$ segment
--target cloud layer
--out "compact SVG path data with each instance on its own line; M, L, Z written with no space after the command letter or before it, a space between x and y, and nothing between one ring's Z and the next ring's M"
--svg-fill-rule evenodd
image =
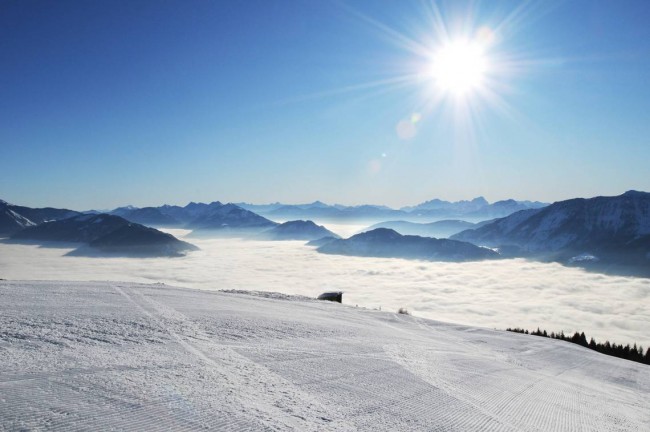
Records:
M602 275L553 264L536 263L518 259L495 262L446 263L323 255L299 242L274 242L227 239L191 240L203 250L182 258L155 258L151 259L64 257L70 249L40 248L36 246L0 244L0 279L102 280L156 282L210 290L235 289L274 291L314 297L325 291L343 290L346 304L392 311L406 306L414 315L438 320L500 329L517 326L533 329L538 327L553 331L583 331L599 340L609 339L621 343L635 342L650 347L650 280Z

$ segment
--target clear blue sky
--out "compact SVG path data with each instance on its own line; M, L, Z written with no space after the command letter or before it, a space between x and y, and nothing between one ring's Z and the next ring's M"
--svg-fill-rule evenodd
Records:
M487 2L351 1L38 1L0 1L0 198L20 204L88 209L130 204L142 206L194 201L303 202L317 200L347 204L376 203L399 206L436 198L458 200L482 195L491 201L507 198L553 201L578 196L615 195L629 189L650 190L650 1L591 1ZM490 68L485 93L466 94L461 104L424 79L414 78L429 61L410 46L436 48L442 22L452 39L473 36L480 27L492 28L494 38L485 55ZM406 138L397 131L399 123L420 119ZM431 19L438 10L441 20Z

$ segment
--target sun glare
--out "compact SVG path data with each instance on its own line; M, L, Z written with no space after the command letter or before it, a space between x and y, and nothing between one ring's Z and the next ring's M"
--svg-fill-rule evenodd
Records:
M430 66L429 74L438 89L450 93L457 96L465 95L471 91L479 88L483 83L487 67L487 61L483 47L479 44L474 42L460 41L454 41L442 46L438 51L433 54Z
M390 91L412 90L409 102L411 106L395 120L395 132L400 140L407 141L417 137L431 119L445 117L444 124L452 124L458 142L472 143L483 124L485 115L489 110L505 116L514 117L518 114L509 104L506 97L511 91L518 75L525 71L537 60L522 56L523 52L509 51L506 37L513 33L531 6L521 6L510 12L500 22L495 17L481 23L475 10L451 9L449 15L443 14L435 2L430 1L423 11L424 23L415 21L405 34L351 8L346 9L408 55L396 58L397 62L387 69L385 78L315 94L308 97L317 97L350 92L366 92L363 97L378 96Z

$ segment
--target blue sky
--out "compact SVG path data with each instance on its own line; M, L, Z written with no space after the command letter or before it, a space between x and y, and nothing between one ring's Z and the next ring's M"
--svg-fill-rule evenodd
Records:
M399 206L436 198L455 200L483 195L490 201L507 198L553 201L578 196L615 195L629 189L650 190L650 4L646 1L487 2L305 1L20 1L0 1L0 198L20 204L81 209L134 205L184 204L190 201L304 202L317 200L347 204L376 203ZM474 37L480 28L489 28L494 38L485 53L489 68L484 91L469 92L458 101L419 75L431 60L412 46L437 50L442 22L451 40ZM409 137L399 136L398 124L417 120Z

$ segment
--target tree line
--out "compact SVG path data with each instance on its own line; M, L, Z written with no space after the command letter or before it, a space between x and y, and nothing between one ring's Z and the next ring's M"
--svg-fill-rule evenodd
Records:
M584 332L576 332L572 335L565 335L563 331L557 333L553 332L549 333L545 330L542 331L538 328L534 331L525 330L517 327L518 328L507 328L506 330L512 332L532 335L562 340L580 345L604 354L629 360L650 365L650 347L644 352L642 345L637 347L635 342L633 346L611 343L605 340L605 343L596 342L593 337L588 341Z

